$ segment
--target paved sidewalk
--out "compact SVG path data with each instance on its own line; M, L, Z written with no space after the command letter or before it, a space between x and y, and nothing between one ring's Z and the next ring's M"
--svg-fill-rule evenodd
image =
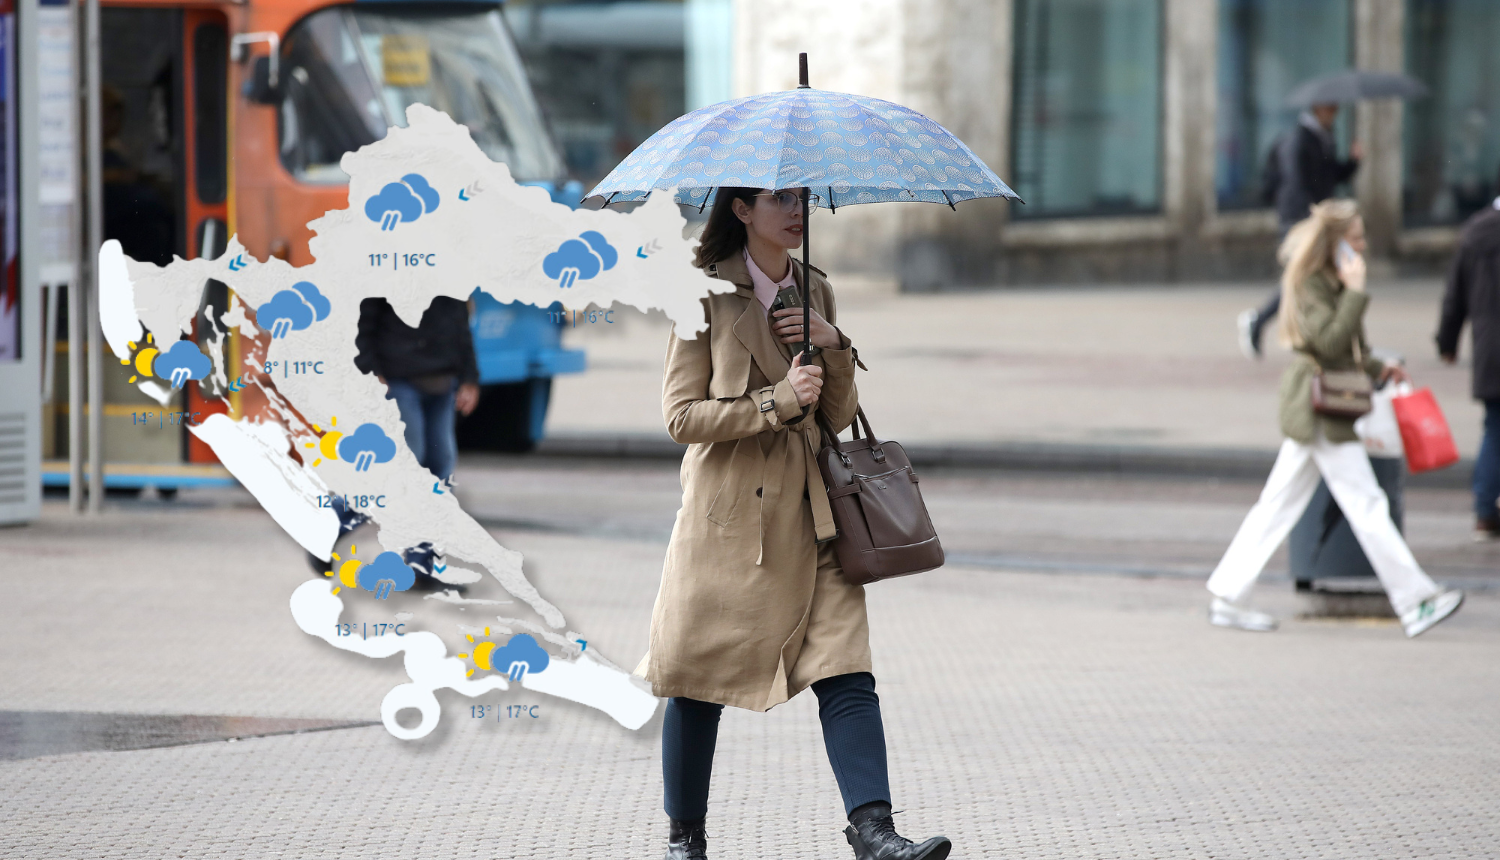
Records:
M1207 626L1199 581L1012 572L957 567L869 588L871 627L901 829L912 835L944 832L956 841L955 858L1494 858L1499 790L1500 598L1479 594L1450 622L1411 642L1390 622L1299 621L1286 589L1262 588L1262 604L1292 620L1272 636L1227 632ZM377 726L130 752L88 752L0 762L0 856L32 858L658 858L663 836L656 718L638 733L626 732L598 713L520 692L487 696L485 703L542 705L537 720L470 719L467 700L449 695L437 734L415 744L396 741ZM0 709L372 719L387 688L403 679L398 666L334 652L296 630L285 607L291 589L309 575L299 552L259 510L232 506L112 509L101 519L72 519L50 502L39 525L0 532L0 571L9 610L0 638ZM848 858L835 784L823 755L813 697L804 695L768 714L726 713L715 771L710 845L715 858ZM499 531L500 541L524 552L532 579L609 658L628 666L642 653L664 547L656 539ZM475 619L451 611L442 625Z
M878 434L914 446L1002 446L1049 445L1075 449L1155 451L1177 456L1210 451L1273 454L1280 442L1276 413L1279 376L1291 355L1268 338L1266 359L1250 363L1238 351L1234 323L1238 311L1262 303L1272 284L1189 286L1016 289L930 295L896 294L888 285L835 276L840 325L852 337L871 372L858 375L862 399ZM617 310L614 324L581 324L565 333L567 344L588 349L590 371L556 379L547 433L559 441L666 439L660 408L661 369L669 327L664 318ZM1442 287L1436 280L1373 284L1367 327L1374 346L1404 353L1417 384L1432 387L1446 413L1462 454L1471 459L1477 451L1482 411L1469 397L1468 342L1463 345L1464 366L1446 367L1437 359L1433 342Z

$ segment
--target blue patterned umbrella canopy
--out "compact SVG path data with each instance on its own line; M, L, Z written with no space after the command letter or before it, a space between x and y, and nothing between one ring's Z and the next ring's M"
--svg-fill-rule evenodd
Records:
M607 203L644 200L653 190L674 190L677 203L707 207L718 187L810 188L829 209L860 203L921 201L948 204L983 197L1020 198L966 146L941 125L916 111L878 99L807 88L761 94L717 104L688 113L662 128L627 157L588 196L604 196Z

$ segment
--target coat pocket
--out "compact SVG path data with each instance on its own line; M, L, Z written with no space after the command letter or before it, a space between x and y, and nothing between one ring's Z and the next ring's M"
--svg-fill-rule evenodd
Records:
M741 510L750 506L741 502L747 497L752 497L761 473L759 440L756 435L737 440L724 471L723 477L705 516L711 522L722 527L728 527Z

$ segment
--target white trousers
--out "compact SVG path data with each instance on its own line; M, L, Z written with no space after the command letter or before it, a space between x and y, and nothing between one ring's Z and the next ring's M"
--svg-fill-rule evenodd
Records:
M1247 595L1274 552L1286 538L1314 496L1320 472L1398 614L1406 612L1439 592L1438 586L1422 571L1390 517L1388 500L1378 483L1361 442L1330 443L1320 435L1311 446L1286 439L1259 499L1251 509L1206 586L1214 595L1238 603Z

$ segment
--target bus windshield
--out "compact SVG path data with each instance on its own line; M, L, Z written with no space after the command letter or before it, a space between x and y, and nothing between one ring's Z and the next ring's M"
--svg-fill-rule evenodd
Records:
M475 143L493 160L507 164L516 180L558 180L566 169L545 128L521 61L497 8L469 12L446 10L430 12L406 8L370 10L344 6L324 9L305 18L289 34L283 48L279 135L281 160L297 178L311 182L348 182L338 163L344 154L384 137L388 126L405 127L407 106L421 102L444 112L469 129Z

